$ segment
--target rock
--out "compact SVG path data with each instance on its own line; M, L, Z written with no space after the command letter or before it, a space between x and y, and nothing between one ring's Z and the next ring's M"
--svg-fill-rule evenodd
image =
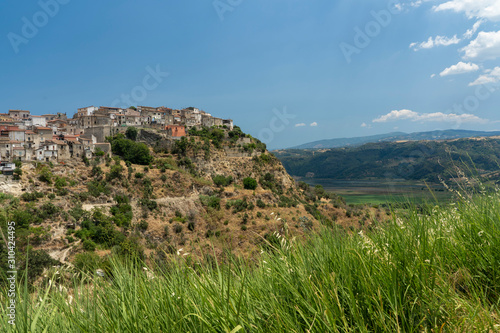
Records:
M204 186L204 187L200 189L202 190L200 192L201 194L210 196L213 195L214 192L213 191L210 187L206 186Z

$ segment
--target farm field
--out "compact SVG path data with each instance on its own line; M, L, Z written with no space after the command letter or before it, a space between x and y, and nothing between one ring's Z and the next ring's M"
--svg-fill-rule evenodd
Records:
M398 181L392 180L388 181L372 180L338 180L314 178L315 179L299 179L313 186L318 185L322 185L327 191L335 193L345 198L347 204L378 204L399 202L426 203L433 203L431 202L444 203L449 202L452 198L452 194L444 188L443 184L426 184L425 182L411 181Z

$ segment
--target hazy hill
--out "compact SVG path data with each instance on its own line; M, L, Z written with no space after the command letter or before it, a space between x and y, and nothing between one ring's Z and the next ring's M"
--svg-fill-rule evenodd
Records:
M500 139L486 138L479 139L462 139L446 141L420 141L371 143L356 147L331 149L324 151L294 149L277 151L275 155L279 158L289 173L295 176L337 179L400 179L438 181L439 177L447 178L457 175L456 166L467 169L475 170L482 175L498 178L500 149Z
M354 146L359 146L367 143L384 142L407 141L434 140L445 140L475 137L481 137L500 136L500 132L491 132L462 130L438 130L440 131L418 132L412 133L394 132L386 134L377 135L362 137L329 139L325 140L316 141L289 148L290 149L315 149L336 148Z

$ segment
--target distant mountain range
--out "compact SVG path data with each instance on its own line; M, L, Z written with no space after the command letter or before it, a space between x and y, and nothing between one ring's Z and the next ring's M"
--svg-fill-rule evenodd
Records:
M500 180L500 138L466 138L440 141L434 140L409 141L401 142L385 142L367 143L361 146L324 149L320 150L308 149L297 149L281 150L273 152L280 160L288 172L293 176L339 180L370 180L386 179L426 180L432 182L438 182L440 178L447 179L451 177L458 177L457 166L466 176L479 175L495 181Z
M427 141L445 140L465 138L500 136L500 131L493 132L462 130L440 130L436 131L408 133L400 132L394 132L385 134L361 137L332 139L316 141L289 148L290 149L325 149L332 148L353 147L360 146L367 143L387 142L406 141Z

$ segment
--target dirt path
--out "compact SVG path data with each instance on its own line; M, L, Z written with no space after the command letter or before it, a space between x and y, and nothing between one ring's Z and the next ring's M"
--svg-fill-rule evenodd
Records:
M73 247L68 247L68 248L61 250L59 250L49 251L49 255L54 259L59 261L64 264L71 265L71 263L65 261L69 253Z
M82 207L83 210L90 211L94 208L109 207L110 207L116 204L113 203L106 203L102 204L83 204Z

